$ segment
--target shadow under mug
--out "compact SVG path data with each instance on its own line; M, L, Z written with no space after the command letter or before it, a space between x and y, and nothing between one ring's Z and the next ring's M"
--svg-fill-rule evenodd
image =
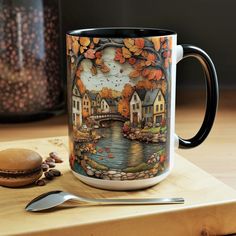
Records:
M192 45L177 45L177 34L170 30L147 28L98 28L96 29L83 29L67 32L67 67L68 97L69 127L70 165L75 176L85 183L99 188L117 190L129 190L145 188L156 184L168 176L173 167L174 159L174 149L175 143L181 148L187 149L195 147L202 143L208 135L214 122L218 101L218 86L216 70L212 61L205 51ZM175 112L176 64L181 60L188 57L195 57L200 63L205 73L207 97L205 117L199 130L195 136L189 139L183 139L174 134Z

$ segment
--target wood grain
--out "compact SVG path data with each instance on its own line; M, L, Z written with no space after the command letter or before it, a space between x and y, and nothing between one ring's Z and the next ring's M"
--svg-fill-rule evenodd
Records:
M119 192L96 189L88 186L82 183L73 176L69 169L68 161L67 138L65 137L33 140L29 140L14 142L2 142L0 145L0 150L10 147L20 147L29 148L35 150L45 157L52 151L57 151L64 160L64 163L57 166L62 172L63 176L56 179L45 186L41 187L36 186L14 189L0 187L0 235L38 235L42 236L47 235L91 235L95 236L126 235L163 235L167 236L190 235L200 235L203 231L208 233L207 235L221 235L236 232L236 225L235 221L236 213L236 191L222 183L210 175L184 159L180 155L176 155L176 160L175 167L172 173L166 180L151 188L141 191ZM82 206L75 208L60 208L55 211L48 211L44 213L33 213L25 212L24 207L31 199L44 192L53 190L59 189L89 197L116 197L120 198L153 197L184 197L187 202L183 205L143 206Z

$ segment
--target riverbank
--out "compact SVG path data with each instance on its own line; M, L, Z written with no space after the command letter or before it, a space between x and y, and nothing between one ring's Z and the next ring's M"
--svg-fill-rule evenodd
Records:
M83 160L77 160L79 165L80 165L88 176L106 180L120 180L120 181L124 180L145 179L154 177L159 174L158 173L158 172L163 170L163 168L160 162L150 162L149 164L145 163L142 163L135 167L129 167L123 170L111 169L105 166L95 162L95 161L87 157Z
M166 135L167 131L166 130L166 126L158 127L146 127L142 129L143 128L135 127L130 127L130 125L129 123L125 123L123 127L123 136L128 139L132 140L136 140L141 142L150 143L165 143L166 141Z

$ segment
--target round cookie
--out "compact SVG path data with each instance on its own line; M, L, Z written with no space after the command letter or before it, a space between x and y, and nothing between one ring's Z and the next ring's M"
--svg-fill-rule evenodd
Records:
M30 184L34 182L42 176L42 170L41 166L42 162L42 157L36 152L31 150L25 149L7 149L0 152L0 185L10 187L19 187L24 186Z

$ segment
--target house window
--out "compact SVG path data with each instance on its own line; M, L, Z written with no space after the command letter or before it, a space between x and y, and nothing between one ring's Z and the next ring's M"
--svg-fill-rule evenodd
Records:
M156 105L156 110L158 113L159 109L159 105Z
M158 101L161 101L161 95L158 95Z
M137 95L135 93L134 98L135 102L137 99Z
M137 109L139 109L139 103L137 103L136 106Z
M133 106L133 109L135 109L135 104L131 105Z
M86 102L84 100L84 105L86 105Z
M85 95L85 99L87 99L87 95Z
M77 103L77 110L80 110L80 104L78 100Z
M106 108L108 108L108 105L106 105Z
M85 109L88 111L86 112L89 112L89 108Z
M89 102L87 102L87 105L89 105Z
M163 104L160 105L160 110L163 111Z
M75 107L75 101L73 101L73 107Z

